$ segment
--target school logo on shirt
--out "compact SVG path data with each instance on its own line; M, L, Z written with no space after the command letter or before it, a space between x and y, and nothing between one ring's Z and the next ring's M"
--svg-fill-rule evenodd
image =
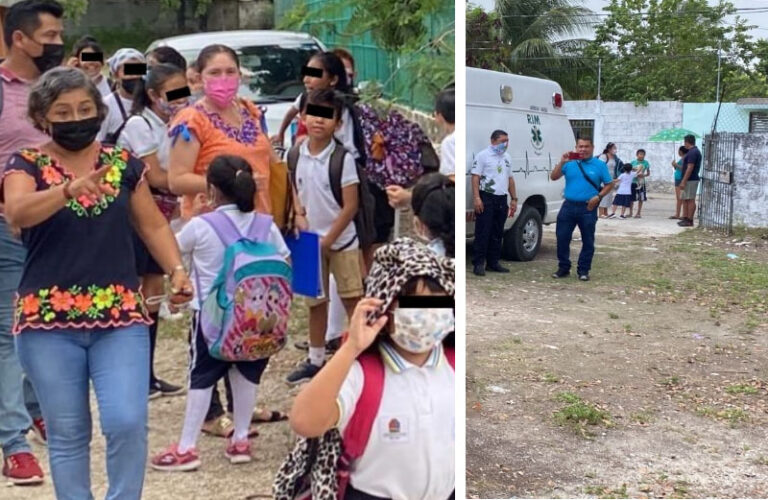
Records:
M388 425L390 434L396 433L400 433L400 422L395 418L394 418L390 420Z
M407 416L393 416L389 417L385 417L382 422L382 439L387 442L394 443L401 443L410 441L408 418Z

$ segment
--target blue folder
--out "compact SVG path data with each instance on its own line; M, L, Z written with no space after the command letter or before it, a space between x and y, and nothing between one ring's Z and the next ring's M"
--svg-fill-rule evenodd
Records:
M293 272L293 280L292 285L294 293L313 298L319 298L324 296L322 278L321 251L320 236L315 233L301 231L298 238L293 233L284 238L291 253Z

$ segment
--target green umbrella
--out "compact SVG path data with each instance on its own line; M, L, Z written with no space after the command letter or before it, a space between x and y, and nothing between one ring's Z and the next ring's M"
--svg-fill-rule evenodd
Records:
M702 136L692 131L681 128L670 128L659 131L648 139L649 142L674 142L683 141L686 135L693 135L698 138Z

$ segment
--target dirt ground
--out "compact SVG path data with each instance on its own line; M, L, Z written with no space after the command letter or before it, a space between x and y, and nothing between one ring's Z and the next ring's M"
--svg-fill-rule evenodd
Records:
M271 498L271 487L274 474L292 447L295 440L286 422L257 425L260 435L251 441L255 459L249 464L232 466L224 456L226 443L224 439L202 435L198 442L203 466L197 472L183 473L163 473L147 469L143 500L175 499L236 500ZM303 353L292 346L294 342L305 338L306 313L304 306L298 303L291 330L295 332L287 347L271 360L260 387L259 405L287 412L299 388L290 387L282 381L301 359ZM161 378L179 384L184 383L187 370L187 349L185 321L161 324L161 332L157 348L156 372ZM160 451L171 442L178 440L183 422L186 398L182 396L160 398L150 402L149 431L149 456ZM95 499L104 498L106 493L105 456L105 445L98 423L96 402L92 396L92 410L94 414L94 426L91 453L92 484ZM48 500L54 498L45 448L31 440L35 452L42 463L46 475L45 484L40 487L0 487L0 497L4 500ZM219 384L223 398L223 384Z
M476 278L468 269L467 302L467 494L471 498L547 497L651 498L768 497L768 232L740 232L728 238L697 230L682 230L666 218L674 209L674 198L662 195L650 200L641 219L599 221L592 281L583 284L574 277L556 282L550 276L557 266L553 225L546 228L541 254L531 263L507 263L512 273ZM572 260L580 247L580 241L572 243Z

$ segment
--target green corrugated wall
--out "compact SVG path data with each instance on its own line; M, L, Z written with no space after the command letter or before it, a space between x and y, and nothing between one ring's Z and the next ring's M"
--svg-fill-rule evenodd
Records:
M304 1L309 11L313 13L311 21L305 23L299 30L311 33L319 39L329 48L340 46L350 50L355 58L358 75L358 81L375 80L382 84L389 82L384 89L386 97L396 98L399 103L415 109L432 112L434 104L434 96L422 89L411 84L415 76L409 68L405 68L390 80L391 76L399 65L404 66L408 64L409 58L407 54L399 56L383 50L377 46L370 33L350 37L339 35L345 30L352 15L352 8L332 9L340 12L323 11L323 7L329 4L329 0L274 0L276 25L299 2ZM446 2L445 9L425 19L429 39L436 38L454 25L454 2ZM327 29L327 23L333 24L334 30ZM454 37L450 36L450 43L454 42Z

